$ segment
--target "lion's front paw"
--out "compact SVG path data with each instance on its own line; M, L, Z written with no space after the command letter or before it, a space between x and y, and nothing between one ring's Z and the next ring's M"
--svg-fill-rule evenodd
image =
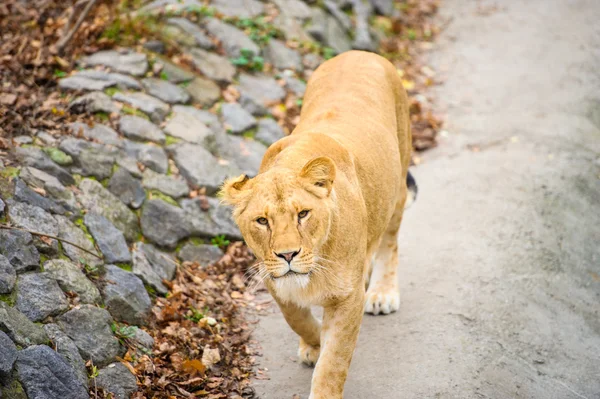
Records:
M312 346L304 342L303 338L300 338L298 353L299 358L301 362L309 366L314 366L319 358L320 352L320 346Z
M400 305L400 294L397 287L391 287L387 288L378 288L366 291L365 312L375 315L382 314L388 314L397 311Z

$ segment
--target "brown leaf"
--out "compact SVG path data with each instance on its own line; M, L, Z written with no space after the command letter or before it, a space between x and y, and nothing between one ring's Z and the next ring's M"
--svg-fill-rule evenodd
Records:
M194 360L187 360L183 361L181 367L182 371L183 371L189 374L194 375L198 374L203 375L206 369L206 367L204 363L204 359L201 361L197 359L192 359Z

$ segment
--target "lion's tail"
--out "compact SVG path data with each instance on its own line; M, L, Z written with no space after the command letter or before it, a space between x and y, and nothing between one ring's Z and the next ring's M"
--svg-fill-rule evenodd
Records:
M416 181L413 176L409 171L407 175L406 181L407 183L408 193L404 208L405 209L409 208L416 200L418 192L418 187Z

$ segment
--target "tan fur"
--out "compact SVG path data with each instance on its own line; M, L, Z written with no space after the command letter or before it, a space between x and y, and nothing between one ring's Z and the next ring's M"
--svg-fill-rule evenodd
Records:
M407 195L406 178L410 158L411 138L406 95L396 70L387 60L371 53L350 51L320 65L309 81L299 124L291 135L273 144L266 153L258 176L250 180L243 176L225 182L222 192L223 201L234 205L234 216L247 243L259 259L258 270L290 326L300 336L299 355L303 362L316 365L313 375L310 399L342 399L344 385L361 324L363 311L376 314L393 312L399 308L399 292L396 272L398 261L397 236ZM324 306L322 326L311 314L310 305ZM276 254L296 252L299 254L289 264ZM298 217L303 210L310 210L305 218Z

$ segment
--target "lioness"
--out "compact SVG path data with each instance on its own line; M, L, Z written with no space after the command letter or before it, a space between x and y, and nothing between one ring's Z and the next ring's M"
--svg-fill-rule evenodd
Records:
M258 270L290 326L300 337L298 354L302 362L316 366L313 374L310 399L341 399L349 367L359 332L363 311L374 314L386 314L398 310L400 301L397 273L398 257L397 236L408 194L407 177L411 151L411 136L406 94L396 69L385 59L373 53L350 51L325 62L314 73L309 81L299 123L291 135L272 144L264 156L258 175L251 179L244 175L226 181L221 192L223 200L234 207L234 217L248 245L259 259ZM311 315L311 304L324 307L323 325Z

